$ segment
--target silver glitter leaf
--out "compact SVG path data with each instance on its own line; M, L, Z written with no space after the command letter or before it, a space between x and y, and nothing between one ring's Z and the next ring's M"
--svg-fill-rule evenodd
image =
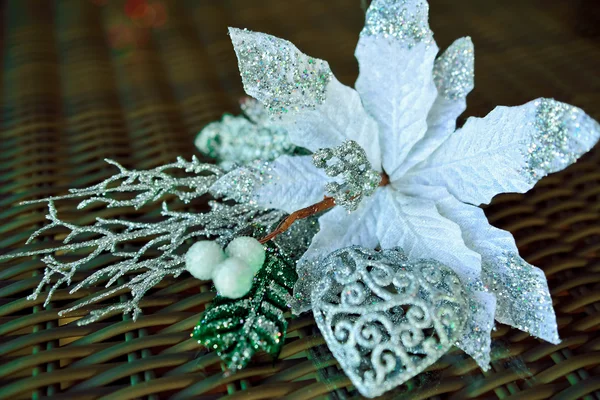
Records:
M458 200L471 204L488 203L495 194L506 192L526 192L543 176L566 167L594 146L600 137L600 125L578 108L549 99L539 99L517 107L498 107L483 118L469 118L464 127L451 136L427 159L410 170L403 178L403 182L446 187Z
M433 42L433 32L430 30L428 22L428 3L424 0L374 0L369 7L366 14L365 26L361 32L360 36L371 36L383 38L399 42L409 48L419 43L423 42L429 44Z
M266 106L269 113L279 115L290 112L294 113L307 109L311 110L324 101L326 88L332 76L329 66L325 61L307 56L300 52L293 44L288 41L264 34L234 28L230 28L229 32L237 55L242 79L246 92L260 101Z
M433 72L433 78L439 95L450 100L455 100L459 98L464 98L474 87L474 50L472 41L468 36L457 40L440 56L435 61Z
M350 247L335 252L322 261L323 276L315 286L312 295L313 310L316 321L330 349L359 392L366 397L375 397L403 383L424 370L447 352L462 333L465 324L467 305L464 292L459 279L451 269L435 261L427 260L409 260L398 248L379 252L358 247Z
M358 92L340 83L332 74L326 62L303 54L290 42L265 34L230 28L230 34L238 59L239 67L246 92L263 103L274 119L276 124L285 128L292 143L299 147L314 151L320 148L335 147L349 139L354 140L364 148L371 163L376 170L381 171L380 154L377 123L365 112Z
M588 116L579 108L551 99L539 99L533 102L535 109L532 137L526 152L526 158L527 164L524 172L530 176L530 182L535 182L550 173L558 171L573 163L582 155L593 147L598 141L600 137L600 124Z
M329 177L336 177L341 182L330 182L326 184L326 190L329 195L334 198L336 204L345 208L349 211L355 211L363 198L372 195L378 187L381 180L381 176L377 171L373 170L364 150L354 141L346 141L341 145L334 148L328 148L320 149L313 154L313 162L317 168L323 169Z
M259 159L245 166L236 168L221 177L213 183L209 189L210 194L219 199L229 200L233 200L241 203L256 204L254 200L254 193L257 187L264 181L270 181L272 168L270 162L264 162Z
M48 304L56 290L63 285L70 285L77 272L87 270L93 263L101 263L102 267L90 273L80 282L70 289L70 293L102 283L109 289L87 297L70 308L60 311L60 315L112 298L119 292L128 291L131 295L130 299L92 310L87 317L77 320L78 325L88 324L115 312L130 313L134 320L142 313L140 303L145 293L167 276L178 277L185 269L185 250L193 240L199 237L214 238L222 245L252 226L258 225L269 226L281 219L283 212L268 210L245 204L222 204L212 201L207 213L192 213L171 211L163 202L160 220L148 221L144 218L135 221L97 218L91 225L77 225L61 219L55 206L56 201L72 198L81 198L78 209L95 202L105 203L107 207L132 207L137 208L166 195L174 195L184 203L207 193L209 188L222 174L221 170L210 164L201 164L195 158L190 162L180 159L176 162L145 171L131 171L110 160L121 171L99 184L87 188L71 190L71 194L33 201L47 202L49 212L46 217L51 223L32 233L29 242L48 230L61 229L69 232L61 245L0 256L0 260L41 255L46 266L42 279L32 295L27 298L34 300L42 294L46 297L44 305ZM48 292L41 292L47 284L50 288ZM172 171L188 173L186 177Z
M424 135L427 130L426 117L437 95L432 75L433 65L437 50L428 25L428 7L425 0L375 0L367 11L365 27L361 33L355 54L359 64L360 73L355 85L366 110L378 122L381 147L383 169L387 172L392 182L400 178L399 169L411 149Z
M468 315L462 335L458 339L455 344L459 348L475 360L478 366L484 371L490 370L491 334L494 327L494 315L496 304L496 298L492 293L486 291L478 285L470 285L465 287Z
M498 253L487 253L483 260L483 278L490 289L496 296L497 304L495 317L497 321L509 325L554 344L560 343L555 315L552 305L552 300L544 272L538 268L533 266L520 257L516 251Z
M209 156L216 159L220 167L229 170L238 165L244 165L255 160L271 161L283 154L292 154L300 150L290 142L286 129L271 122L262 104L252 98L247 98L241 104L244 115L234 116L226 113L220 121L210 123L196 136L195 145L200 151Z

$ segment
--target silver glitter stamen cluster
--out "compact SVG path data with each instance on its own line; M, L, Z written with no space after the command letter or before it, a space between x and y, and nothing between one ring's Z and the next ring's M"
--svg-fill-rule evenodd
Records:
M377 171L373 170L364 150L358 143L352 140L348 140L341 145L334 148L328 148L320 149L313 154L313 163L318 168L324 169L327 175L331 177L337 177L341 182L330 182L326 184L326 192L335 199L336 204L342 206L350 211L356 210L362 199L373 194L379 185L381 177Z
M324 101L327 86L332 77L332 73L327 62L319 59L309 57L300 52L291 42L265 34L230 28L230 34L237 56L245 91L263 103L271 115L280 116L289 112L295 112L306 109L311 110Z
M506 252L491 259L484 259L482 267L485 273L483 275L486 282L497 298L496 319L501 322L512 325L525 332L532 332L536 335L554 343L560 342L557 332L553 309L546 278L542 270L526 263L518 254Z
M433 79L439 94L449 100L454 100L460 98L464 98L474 87L474 50L472 41L468 38L462 38L457 40L440 56L435 60L433 72Z
M410 260L398 249L378 251L353 246L333 252L321 262L322 275L312 291L312 302L315 319L329 347L354 385L364 396L375 397L420 373L447 352L463 332L468 313L465 295L458 276L449 268L433 260Z
M534 129L532 140L527 150L527 166L525 171L533 182L548 174L562 169L576 161L580 155L590 150L600 135L600 124L588 116L579 108L551 99L541 99L536 102Z
M32 295L27 298L35 301L47 284L51 286L46 295L45 306L49 303L55 291L63 284L70 285L77 272L84 270L94 263L102 264L71 289L70 293L107 281L105 286L112 289L88 297L74 306L58 313L62 315L112 297L126 289L131 293L131 298L90 312L88 316L76 322L80 325L91 323L113 312L131 313L134 321L142 311L139 304L146 292L167 276L177 277L184 271L186 247L198 237L215 238L222 246L253 225L271 226L284 215L280 211L260 209L248 204L224 204L210 201L210 210L205 213L174 212L168 209L167 204L163 203L160 220L150 222L146 220L132 221L97 218L93 224L80 226L60 219L55 201L72 198L84 198L77 205L78 210L93 202L104 202L107 208L120 207L131 207L138 208L165 195L174 195L182 201L187 202L207 193L210 186L224 173L212 164L201 164L194 158L191 163L179 158L177 162L145 171L130 171L113 161L106 160L117 166L120 172L98 184L84 189L71 190L71 194L33 201L48 203L48 213L46 217L51 223L33 233L28 243L46 231L57 229L68 230L68 234L61 245L0 256L0 260L41 255L46 266L43 277ZM193 175L185 177L174 177L168 170L178 170ZM129 194L131 198L111 197L116 193L122 195ZM125 278L126 282L119 283L120 278ZM80 256L74 262L73 256Z
M428 5L426 1L422 0L375 0L370 6L366 15L365 26L361 32L361 36L378 36L388 38L392 38L405 44L409 49L415 45L422 42L428 45L433 42L433 33L429 27L428 20Z
M258 159L266 161L270 161L284 154L293 154L297 149L290 141L286 129L271 122L267 113L262 104L253 98L247 98L240 102L244 115L234 116L226 113L220 121L212 122L202 129L195 140L195 144L201 152L217 160L219 166L226 170L230 170L239 165L243 165Z

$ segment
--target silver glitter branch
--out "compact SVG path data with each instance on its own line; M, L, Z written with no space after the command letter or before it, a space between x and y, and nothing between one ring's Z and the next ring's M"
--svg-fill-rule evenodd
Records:
M142 222L97 218L93 224L81 226L61 220L55 205L55 200L83 197L77 208L80 209L95 201L102 201L109 207L128 206L138 208L165 195L174 195L183 202L187 202L206 193L213 182L222 175L221 170L209 164L200 164L196 158L189 162L179 158L177 162L145 171L130 171L113 162L121 172L99 184L85 189L71 190L71 194L43 199L48 205L48 219L50 223L32 234L28 243L43 233L52 229L61 228L70 231L59 246L0 256L0 261L4 259L42 255L46 267L41 281L28 299L35 300L42 293L46 295L45 306L62 284L70 285L76 273L101 257L111 255L117 259L92 273L71 289L71 294L83 288L92 286L103 280L108 280L105 286L111 289L95 295L59 313L63 315L107 298L121 291L128 291L132 294L130 300L91 311L88 316L78 321L79 325L91 323L116 310L131 315L135 321L141 312L140 303L146 292L167 276L177 277L184 271L186 247L197 237L212 237L223 245L250 227L256 225L270 226L283 217L284 212L262 209L245 204L225 204L214 201L209 202L210 210L205 213L178 212L169 210L166 202L162 203L161 220L152 222ZM196 175L186 178L176 178L164 172L175 167ZM56 258L56 253L84 252L84 256L74 261ZM106 196L114 192L128 193L137 192L135 196L127 200L118 200ZM48 284L50 288L47 293L41 292ZM116 182L121 182L116 186L109 186Z
M148 202L155 201L166 195L174 195L180 200L186 203L206 193L208 189L224 172L218 167L211 164L203 164L194 156L191 163L179 157L175 163L166 164L146 171L129 170L112 160L105 158L106 162L116 166L120 172L96 185L81 189L70 189L70 194L25 202L22 204L45 202L49 200L59 200L72 198L89 197L81 202L77 208L81 209L94 202L104 202L109 207L132 207L138 209ZM140 192L130 199L118 199L106 196L110 193L135 193ZM176 177L168 174L167 170L179 170L194 176Z

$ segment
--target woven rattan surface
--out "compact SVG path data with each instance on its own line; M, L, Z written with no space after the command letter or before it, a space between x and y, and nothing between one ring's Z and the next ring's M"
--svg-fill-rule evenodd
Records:
M237 112L237 99L243 94L233 50L225 30L228 25L263 31L292 40L306 53L328 60L341 81L351 85L359 71L352 52L364 18L360 0L308 0L148 1L153 10L142 15L144 1L10 0L1 3L0 57L4 65L0 88L1 119L0 162L0 253L22 248L28 235L44 223L44 207L37 205L18 206L18 202L66 192L67 188L93 184L115 171L102 160L108 156L131 168L148 168L194 154L193 137L205 124L226 112ZM247 368L234 375L224 374L218 357L195 343L188 335L212 297L209 286L186 276L160 284L143 303L144 315L135 324L119 315L79 328L71 318L58 318L56 311L94 292L59 291L49 307L43 308L43 297L33 302L24 299L36 285L43 264L36 259L19 259L0 265L0 398L16 399L53 397L60 399L206 398L257 399L286 397L292 399L356 397L356 393L330 353L309 314L291 320L287 341L278 362L261 355ZM555 347L500 324L495 332L492 369L485 373L457 349L446 355L427 372L390 394L387 398L600 399L600 151L598 147L567 170L544 179L526 195L500 195L486 211L492 223L515 234L523 258L543 269L548 276L563 342ZM431 0L431 24L441 49L460 36L471 35L476 47L476 88L469 98L468 115L484 115L497 104L518 105L540 95L575 104L600 120L600 5L597 0ZM46 233L33 246L55 244L58 238ZM121 216L124 210L96 211L101 216ZM66 202L59 209L67 214L74 204ZM83 214L81 222L94 217ZM137 215L127 210L128 219Z

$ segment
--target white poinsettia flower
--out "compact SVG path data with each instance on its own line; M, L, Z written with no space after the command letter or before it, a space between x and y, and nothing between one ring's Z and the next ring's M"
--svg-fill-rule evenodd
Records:
M521 258L511 234L492 227L478 205L489 202L499 192L526 192L543 176L564 168L593 147L600 135L600 126L580 109L551 99L538 99L518 107L498 107L484 118L470 118L462 128L456 130L456 120L466 107L466 97L473 87L473 44L469 38L460 38L436 59L438 50L428 25L428 6L425 0L374 0L368 10L356 51L360 72L355 89L343 85L335 78L326 62L303 54L290 42L265 34L230 28L246 92L260 101L288 132L293 144L313 151L336 147L348 140L356 141L365 151L372 168L389 176L389 184L379 188L352 212L337 206L319 218L320 229L298 267L310 268L310 261L352 244L369 248L402 248L408 257L434 259L453 269L470 291L470 312L464 336L456 343L485 369L489 364L490 334L494 318L553 343L559 342L555 317L544 273ZM249 189L248 196L259 205L292 212L320 201L325 195L326 173L315 167L310 156L281 156L270 165L270 171L258 185Z

